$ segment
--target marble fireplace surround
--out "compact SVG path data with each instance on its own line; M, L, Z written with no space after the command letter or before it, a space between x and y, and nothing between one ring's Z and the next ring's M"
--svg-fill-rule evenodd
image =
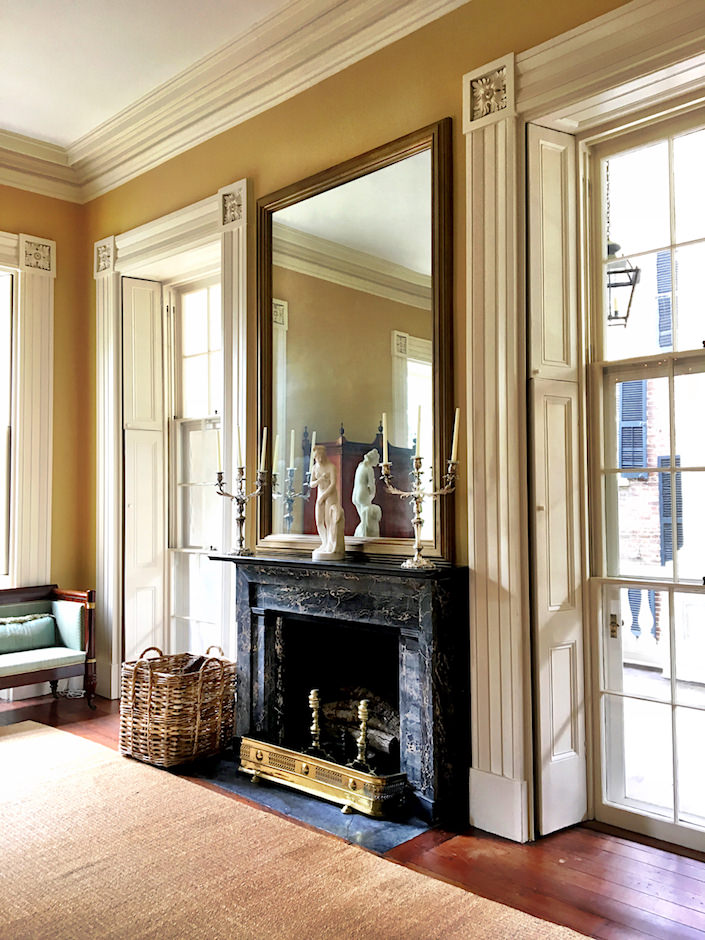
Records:
M432 822L460 819L466 822L469 763L469 696L467 634L467 568L449 567L427 570L401 569L398 561L316 563L309 558L215 555L213 559L237 565L236 611L238 640L238 679L237 732L280 744L282 724L281 715L286 706L281 686L288 646L306 635L295 627L307 621L327 624L332 631L339 625L364 627L371 657L375 655L374 626L389 637L390 630L397 638L401 769L406 773L414 795L412 811Z

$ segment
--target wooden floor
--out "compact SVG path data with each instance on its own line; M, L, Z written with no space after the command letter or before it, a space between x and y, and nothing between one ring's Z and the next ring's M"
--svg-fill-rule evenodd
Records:
M588 825L575 827L523 846L475 830L459 833L432 830L390 851L386 856L399 863L466 888L475 893L573 929L588 936L602 938L705 938L705 854L684 850L671 850L662 844L614 830L603 831ZM83 699L52 699L48 697L9 704L0 702L0 726L29 719L64 729L117 750L118 734L118 703L97 699L97 709L91 712Z

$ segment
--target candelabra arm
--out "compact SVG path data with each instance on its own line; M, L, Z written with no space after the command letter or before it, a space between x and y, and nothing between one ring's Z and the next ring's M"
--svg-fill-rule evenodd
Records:
M237 471L236 486L236 492L232 493L226 490L222 471L218 471L217 475L216 488L218 495L230 499L236 506L236 515L235 519L237 528L236 546L232 554L237 555L249 555L253 554L252 550L247 548L245 544L245 536L246 506L248 501L260 495L266 483L268 471L260 469L257 473L255 488L247 494L246 473L245 467L239 467Z

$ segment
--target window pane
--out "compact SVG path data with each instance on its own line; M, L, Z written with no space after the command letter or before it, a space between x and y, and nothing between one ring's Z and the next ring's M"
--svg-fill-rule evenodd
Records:
M173 618L173 647L176 652L186 651L203 652L212 644L222 645L222 628L220 608L222 595L223 566L215 564L204 555L175 552L173 556L173 600L172 604Z
M182 355L187 356L207 352L208 346L208 295L206 288L182 294L181 301L182 345Z
M659 456L670 453L669 387L667 377L616 382L614 401L615 410L611 420L614 431L612 452L606 454L607 468L619 467L624 469L620 486L633 479L646 480L647 474L639 472L630 472L630 468L657 467Z
M697 431L703 424L703 409L705 405L705 372L694 371L686 374L677 374L674 379L675 440L676 452L680 457L680 465L684 467L695 466L705 467L705 435ZM684 363L683 368L688 368Z
M604 687L609 690L671 702L669 615L669 601L666 593L636 587L621 589L619 593L619 607L610 609L604 625L603 645L605 660ZM610 623L610 614L616 615L618 627L614 637Z
M677 592L674 596L674 618L677 682L677 702L683 705L691 705L705 708L705 596Z
M216 466L218 458L217 454L218 440L217 431L213 423L199 422L181 424L182 448L181 476L177 482L192 483L207 483L215 480Z
M616 505L617 519L616 545L608 539L609 575L637 578L671 579L673 572L670 505L668 499L668 490L664 494L663 477L671 475L651 472L626 480L616 474L608 475L607 485L612 488L612 493L608 495L608 523L611 530L614 522L610 515L611 507Z
M705 576L705 474L701 472L691 472L683 471L671 474L672 480L671 485L675 484L675 501L678 572L679 579L695 580L702 584Z
M670 244L668 144L664 141L608 159L605 163L609 165L609 180L605 185L605 189L609 226L605 241L610 240L619 244L625 254L651 250Z
M705 712L688 709L676 709L676 730L678 746L678 772L680 820L700 826L705 826L705 787L703 783L705 779L705 749L701 746L705 737Z
M670 350L673 342L671 252L667 249L633 258L619 258L605 266L603 270L605 315L603 332L604 338L604 358L610 361L657 354L664 350ZM632 295L626 272L630 267L638 269L638 279ZM623 320L607 318L608 314L624 317L629 307L629 316L625 324Z
M680 350L702 348L705 340L705 298L702 279L705 268L705 244L696 244L677 249L675 253L675 272L677 293L676 300L676 348Z
M208 290L209 316L209 350L213 351L221 349L222 345L221 311L221 293L220 284L211 286Z
M676 241L682 242L705 237L705 178L702 173L705 162L705 129L674 138L673 147Z
M223 390L223 371L222 366L223 362L221 353L219 352L211 352L208 357L209 397L207 414L211 415L218 414L222 414Z
M182 376L182 418L200 417L208 415L208 394L209 390L208 371L208 356L207 354L183 360Z
M215 486L192 486L184 485L180 488L182 492L184 542L180 547L208 549L212 546L218 547L221 539L223 498L218 496Z
M658 815L672 816L673 810L672 706L635 699L605 696L605 728L607 752L610 758L607 773L607 799L615 804L637 806Z

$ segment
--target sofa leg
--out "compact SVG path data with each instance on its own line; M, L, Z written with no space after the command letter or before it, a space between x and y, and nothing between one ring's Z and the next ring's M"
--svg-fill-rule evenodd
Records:
M52 696L56 699L58 698L58 680L49 680L51 691Z
M96 706L93 700L95 696L96 688L96 676L86 676L84 683L84 689L88 707L95 711Z

